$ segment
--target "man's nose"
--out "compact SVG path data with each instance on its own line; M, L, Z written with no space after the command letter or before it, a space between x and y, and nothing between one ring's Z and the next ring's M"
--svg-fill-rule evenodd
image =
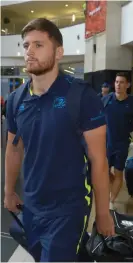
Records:
M34 51L33 47L29 46L26 53L28 57L29 56L33 56L34 55Z

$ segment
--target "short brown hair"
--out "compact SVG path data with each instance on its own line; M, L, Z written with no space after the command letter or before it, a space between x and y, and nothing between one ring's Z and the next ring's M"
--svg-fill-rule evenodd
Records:
M51 21L44 18L39 18L35 19L29 22L22 30L21 35L23 39L27 33L32 31L35 30L48 33L49 38L54 40L57 44L59 46L63 46L63 38L61 33L57 26L52 22Z
M128 83L129 81L129 76L127 72L120 72L116 74L116 77L121 77L125 78Z

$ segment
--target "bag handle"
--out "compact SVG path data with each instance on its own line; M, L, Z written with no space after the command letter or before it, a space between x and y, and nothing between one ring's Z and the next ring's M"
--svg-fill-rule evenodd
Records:
M24 226L23 225L17 216L17 214L11 211L9 211L12 216L21 228L24 230ZM23 209L23 205L19 205L21 204L17 205L17 207L21 212Z

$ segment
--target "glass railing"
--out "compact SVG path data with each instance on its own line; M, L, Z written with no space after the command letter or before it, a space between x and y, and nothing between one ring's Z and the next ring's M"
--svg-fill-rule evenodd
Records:
M82 61L83 62L67 63L60 63L59 67L62 72L69 73L73 75L84 75L84 62ZM15 66L9 67L10 66L6 67L5 67L1 66L1 76L16 76L23 77L27 76L26 69L23 65L23 68L22 66L18 67L19 66L13 67Z
M50 20L55 23L57 27L61 29L61 28L70 27L74 25L77 25L85 22L85 19L84 12L80 12L78 13L72 14L65 16L61 16L57 18L53 19ZM10 23L5 25L5 24L2 23L1 28L1 35L14 35L21 34L21 31L22 29L25 25L26 24L25 21L22 22L18 20L19 21L15 24L11 22Z

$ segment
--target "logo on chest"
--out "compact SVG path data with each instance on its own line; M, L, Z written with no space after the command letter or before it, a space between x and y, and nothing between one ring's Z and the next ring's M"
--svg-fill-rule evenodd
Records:
M19 107L18 111L19 109L19 113L20 112L24 111L25 107L24 103L23 105L22 103Z
M64 97L56 97L54 100L53 104L53 108L58 108L59 109L67 107L66 106L66 98Z

